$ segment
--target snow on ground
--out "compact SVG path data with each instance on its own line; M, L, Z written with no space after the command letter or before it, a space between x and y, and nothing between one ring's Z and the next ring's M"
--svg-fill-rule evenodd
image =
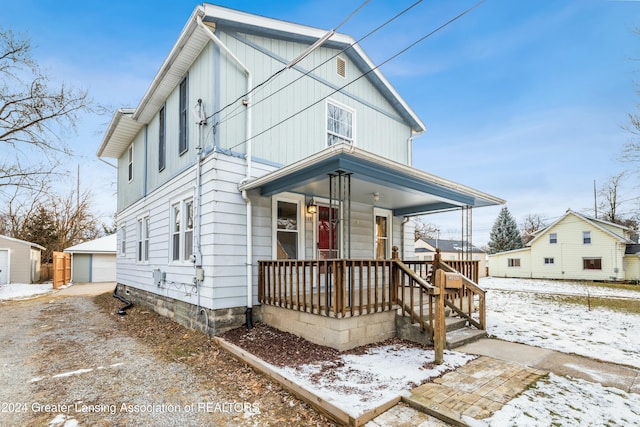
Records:
M587 289L590 295L611 298L640 298L640 291L627 290L585 285L571 282L525 279L482 278L479 285L487 290L487 331L489 335L506 340L605 360L616 363L640 367L640 315L601 308L594 308L590 311L583 305L562 303L561 299L554 300L553 295L586 295Z
M626 426L637 425L640 421L640 395L626 392L612 387L604 387L599 384L577 379L567 378L551 374L546 378L542 379L515 399L511 401L491 417L482 421L468 420L470 425L475 426L548 426L555 425L580 427L585 426Z
M52 290L52 284L51 282L43 284L22 284L18 283L2 284L0 286L0 301L14 299L25 299L42 294L46 293Z
M401 395L409 395L411 389L425 381L442 375L474 359L473 355L451 351L444 351L444 365L433 365L434 351L395 345L387 345L368 349L366 353L361 355L342 355L337 362L304 365L298 368L288 367L280 368L271 366L276 371L352 416L357 417Z

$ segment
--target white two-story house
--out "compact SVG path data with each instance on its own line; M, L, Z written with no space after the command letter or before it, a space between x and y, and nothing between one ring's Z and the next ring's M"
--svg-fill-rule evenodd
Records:
M436 211L473 208L503 203L502 199L411 167L412 139L426 130L423 123L350 36L205 4L195 9L171 51L137 107L116 111L97 152L100 158L118 159L117 223L118 227L117 281L121 292L126 291L133 302L144 304L180 322L215 334L263 316L258 307L274 300L273 291L299 296L294 305L312 314L351 300L356 288L334 290L340 266L332 260L369 260L370 269L349 283L356 284L377 273L376 260L389 260L396 245L400 259L414 258L412 216ZM289 268L262 263L269 260L287 260Z

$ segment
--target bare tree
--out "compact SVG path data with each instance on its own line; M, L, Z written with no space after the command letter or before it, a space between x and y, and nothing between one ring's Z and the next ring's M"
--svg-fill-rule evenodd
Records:
M617 223L621 221L622 219L618 213L621 201L619 198L621 187L621 182L626 172L622 172L614 176L609 177L599 190L600 202L598 206L602 214L601 218L610 222Z
M523 241L525 244L532 240L534 236L535 232L542 229L546 227L546 223L543 221L542 217L538 214L528 214L522 222L520 226L520 230Z
M414 217L413 220L415 224L415 234L414 238L416 241L422 238L426 238L431 239L436 238L437 234L440 231L436 225L429 223L425 223L422 217Z
M81 113L92 111L91 102L86 91L78 90L62 84L56 87L50 86L49 79L32 58L30 41L26 38L17 36L10 30L4 31L0 30L0 149L3 153L0 163L0 196L11 197L11 193L6 187L38 188L41 182L58 172L60 155L67 155L70 151L63 139L67 132L75 129L75 125Z
M50 262L53 251L62 251L66 248L82 242L94 239L102 233L103 226L90 211L90 194L87 190L78 197L74 190L66 196L60 196L50 192L43 191L38 198L32 197L29 203L20 202L26 197L16 197L9 202L0 216L0 233L41 245L46 248L42 255L42 262Z

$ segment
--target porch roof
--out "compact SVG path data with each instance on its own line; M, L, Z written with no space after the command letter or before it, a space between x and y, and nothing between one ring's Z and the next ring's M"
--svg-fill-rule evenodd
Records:
M269 196L284 192L298 193L317 198L329 198L329 190L328 175L340 171L351 174L351 200L356 203L371 204L378 207L392 210L395 216L409 216L448 210L465 206L478 207L505 204L504 200L403 164L387 159L348 144L341 143L331 146L320 152L239 186L241 191L259 189L261 195ZM377 201L373 198L374 192L378 194Z

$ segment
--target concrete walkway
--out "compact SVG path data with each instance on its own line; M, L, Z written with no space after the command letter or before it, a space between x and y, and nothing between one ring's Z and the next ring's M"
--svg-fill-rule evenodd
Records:
M464 417L483 419L489 417L545 374L552 372L558 375L577 378L634 393L640 393L640 369L633 368L584 357L536 347L494 339L486 338L454 349L457 351L479 355L479 358L431 383L425 384L413 390L411 396L402 400L407 404L399 404L367 423L367 427L390 426L463 426L468 425ZM438 419L431 415L437 415Z
M491 357L496 359L509 361L563 376L578 378L623 390L627 392L640 393L640 369L633 368L584 357L536 347L494 339L485 338L473 343L456 348L457 351ZM599 355L604 359L607 355Z
M49 297L54 296L93 296L108 292L113 292L116 286L116 282L99 282L95 283L83 283L73 284L65 288L53 290L51 294L47 294Z

